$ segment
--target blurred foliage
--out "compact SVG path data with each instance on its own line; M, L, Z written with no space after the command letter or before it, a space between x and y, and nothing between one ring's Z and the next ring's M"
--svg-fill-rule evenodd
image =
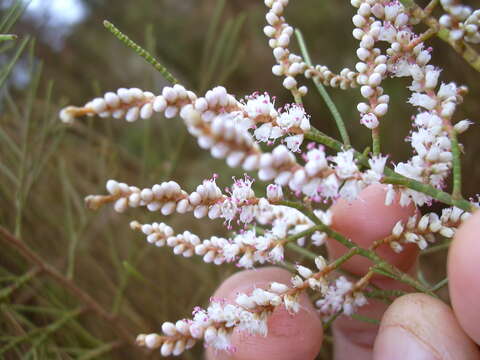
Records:
M202 92L214 85L221 84L240 96L257 91L268 91L277 96L277 104L291 101L280 80L271 75L272 55L262 32L264 11L263 1L249 0L82 0L87 16L70 28L63 39L54 46L50 37L54 30L47 20L28 12L21 16L24 7L21 2L1 7L0 33L18 33L17 41L0 42L0 223L67 279L92 296L105 310L114 314L111 322L104 322L85 307L78 297L38 268L33 267L13 248L1 241L0 266L0 359L84 359L101 358L124 359L149 357L132 346L119 348L111 324L121 324L132 336L141 331L155 331L164 320L186 317L194 305L204 303L221 280L233 272L235 268L202 264L199 259L184 259L150 246L129 230L128 223L135 218L154 221L159 219L140 210L119 215L106 208L94 214L84 208L83 199L86 194L101 193L106 179L113 178L140 186L149 185L172 178L190 189L214 171L222 174L220 183L227 186L232 176L242 176L199 149L189 137L180 121L155 119L130 124L94 119L66 129L57 119L58 109L67 103L82 104L94 96L119 87L138 87L158 93L166 83L156 71L103 28L102 21L107 19L152 53L183 83L194 90ZM351 8L347 1L321 0L293 1L288 10L289 22L303 31L314 61L339 69L355 65L355 43L351 36ZM391 95L391 110L382 127L384 148L394 161L406 158L410 151L404 140L408 133L413 109L405 103L408 95L404 81L386 83L386 92ZM444 68L443 79L469 85L471 92L458 116L475 120L480 108L478 75L442 42L434 40L434 63ZM355 105L360 97L357 91L340 92L334 89L331 94L345 119L356 148L366 147L370 141L369 133L359 125ZM464 160L466 195L474 196L480 175L475 156L480 150L478 126L474 126L462 139L467 151ZM305 104L316 127L334 136L338 135L328 112L312 86ZM177 230L191 229L202 235L221 234L225 231L219 222L198 222L191 218L173 215L167 221ZM198 359L203 349L198 345L195 351L186 353L183 359ZM322 358L329 358L327 347Z

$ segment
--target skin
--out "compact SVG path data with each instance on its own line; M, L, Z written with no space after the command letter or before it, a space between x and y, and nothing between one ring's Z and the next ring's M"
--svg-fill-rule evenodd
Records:
M385 360L409 359L424 360L480 360L480 279L480 211L463 224L458 231L451 247L448 259L449 286L453 309L441 301L427 295L414 293L398 298L389 306L377 301L371 301L361 309L357 313L382 320L379 326L357 321L346 317L340 317L333 326L335 360L364 359ZM244 360L248 359L277 360L313 360L320 350L323 337L322 326L311 302L305 297L301 300L302 310L297 314L292 316L283 309L276 310L269 320L269 333L266 337L250 336L235 332L231 338L236 350L232 355L207 349L206 356L207 360ZM331 208L334 214L332 227L365 248L375 241L388 235L396 221L406 219L416 211L413 207L403 208L396 202L387 208L384 204L385 189L380 186L373 186L364 190L358 199L350 203L340 200ZM256 287L265 287L271 281L289 283L290 273L278 268L270 267L256 270L242 271L224 281L213 295L233 302L238 292L247 292ZM417 250L413 247L408 247L401 254L396 254L387 247L378 250L380 254L405 271L411 270L416 260ZM369 264L361 258L355 257L344 266L352 273L363 274ZM327 245L331 259L335 259L346 250L333 241L329 241ZM399 288L399 284L389 279L375 277L375 284L385 289Z

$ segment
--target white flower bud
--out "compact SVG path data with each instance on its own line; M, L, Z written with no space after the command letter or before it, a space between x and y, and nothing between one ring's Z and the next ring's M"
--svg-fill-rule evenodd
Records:
M164 97L162 96L157 96L153 104L153 110L156 112L161 112L165 111L166 107L167 107L167 103Z
M374 72L376 73L371 74L368 81L370 86L374 87L379 86L382 80L382 76L378 73Z
M468 129L472 123L471 121L465 119L460 121L456 124L454 126L455 131L460 134L468 130Z
M358 14L364 17L366 17L370 15L371 11L371 7L367 2L366 4L365 2L361 4L358 10Z
M162 341L160 336L156 334L149 334L145 336L145 346L150 349L155 349L159 347Z
M275 33L276 33L276 29L273 27L268 25L263 28L264 34L268 37L274 37Z
M374 110L375 115L379 116L380 117L384 116L387 113L388 109L388 104L382 103L378 105L377 105Z
M361 113L368 113L370 110L370 106L367 104L362 102L357 105L357 110Z
M162 356L166 357L171 355L173 350L173 343L171 342L165 342L161 347L161 348L160 352Z
M318 270L321 271L327 266L327 263L324 257L322 256L317 256L315 259L315 263Z
M276 282L272 282L270 285L270 290L275 293L278 294L282 294L286 292L290 288L286 285L281 283Z
M360 88L361 95L365 98L369 98L375 94L375 92L371 86L365 85Z
M370 51L362 47L359 47L356 52L358 58L363 61L366 61L370 55Z
M364 17L360 15L357 14L353 16L352 21L355 26L360 28L364 26L366 23L366 21Z
M289 76L284 79L283 84L284 87L289 90L293 89L297 84L297 82L293 77Z
M358 40L361 40L362 38L365 34L365 33L362 29L358 28L355 28L352 33L353 37Z
M395 225L392 231L392 235L393 235L398 238L399 237L400 237L404 230L404 225L403 227L402 221L398 221Z
M100 113L106 110L107 106L106 101L102 98L95 98L91 103L91 107L95 112L96 113Z
M302 277L306 279L312 276L313 274L313 272L309 269L308 268L301 265L297 265L296 270L297 268L297 271Z

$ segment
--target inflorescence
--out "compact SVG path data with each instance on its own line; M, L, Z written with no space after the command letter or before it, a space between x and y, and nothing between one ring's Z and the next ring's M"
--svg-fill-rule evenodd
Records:
M166 223L142 224L136 220L130 223L131 228L144 234L148 242L158 247L170 247L174 254L186 257L201 256L205 262L216 264L233 263L242 268L251 268L264 263L283 264L285 260L285 247L292 243L300 247L310 244L321 247L327 238L333 238L351 249L344 256L329 262L321 256L314 257L315 269L298 264L289 284L272 282L266 289L256 289L250 294L239 293L234 303L227 303L222 299L212 299L206 308L195 308L192 318L161 324L161 334L140 334L137 343L151 349L160 349L162 356L179 355L200 340L220 350L234 351L229 338L234 329L264 336L268 333L267 319L276 307L283 306L292 313L300 311L299 296L305 292L315 295L318 312L327 321L342 313L349 316L366 303L370 280L377 267L396 275L400 271L387 263L374 251L386 243L396 252L402 251L405 244L413 243L423 250L439 236L449 239L453 237L456 229L478 205L464 200L460 194L460 146L456 137L470 126L470 120L454 121L454 114L467 91L465 87L439 81L441 70L430 63L432 49L425 45L424 36L414 31L421 19L398 1L384 0L350 0L355 10L353 37L359 41L356 53L358 60L353 70L346 68L336 74L324 65L310 65L305 56L292 53L290 46L295 30L285 21L284 12L289 0L264 0L268 9L264 31L276 63L272 69L273 74L283 78L283 86L292 93L296 103L279 105L271 94L257 92L243 98L237 98L220 85L200 96L178 84L164 88L159 95L135 88L121 88L78 107L69 106L60 112L60 118L67 124L82 116L112 117L132 122L138 119L148 119L158 113L169 119L179 116L201 148L208 149L214 158L225 159L227 164L253 174L265 185L261 195L252 189L254 179L245 175L223 191L217 186L218 175L205 180L192 191L188 191L172 180L143 189L113 180L106 182L107 194L87 196L87 207L94 209L111 203L116 212L123 212L130 208L143 207L163 215L192 213L195 218L222 219L229 229L238 229L231 237L211 237L205 240L189 231L177 233ZM425 205L437 200L453 205L443 210L440 216L435 213L418 214L395 224L389 237L376 241L370 249L362 249L330 228L332 217L330 212L320 210L340 198L352 201L366 186L385 183L385 204L390 205L398 195L401 205ZM332 140L312 127L311 118L301 101L308 91L307 85L300 85L301 76L318 84L347 90L357 87L364 100L357 105L360 123L372 132L372 154L359 153L349 146L345 146L332 155L327 154L327 147L332 147ZM407 101L418 110L412 118L412 130L408 139L414 152L411 158L390 168L387 157L381 153L379 125L388 112L390 99L382 86L384 79L397 77L409 77L411 96ZM479 13L453 0L442 0L441 4L446 13L439 20L440 25L446 28L454 41L480 42ZM353 255L365 256L376 264L364 276L354 281L334 275L336 270ZM454 193L451 197L444 192L453 169Z

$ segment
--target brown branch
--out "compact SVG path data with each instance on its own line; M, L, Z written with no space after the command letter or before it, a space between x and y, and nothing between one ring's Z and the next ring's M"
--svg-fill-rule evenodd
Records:
M133 345L135 344L134 339L126 328L120 324L116 322L115 317L104 309L98 302L80 288L71 280L66 277L48 263L33 251L23 242L12 234L5 228L0 225L0 238L4 239L7 243L16 249L29 263L38 268L42 272L48 275L56 281L76 298L89 310L93 312L110 324L112 328L121 340L123 345L128 344Z

